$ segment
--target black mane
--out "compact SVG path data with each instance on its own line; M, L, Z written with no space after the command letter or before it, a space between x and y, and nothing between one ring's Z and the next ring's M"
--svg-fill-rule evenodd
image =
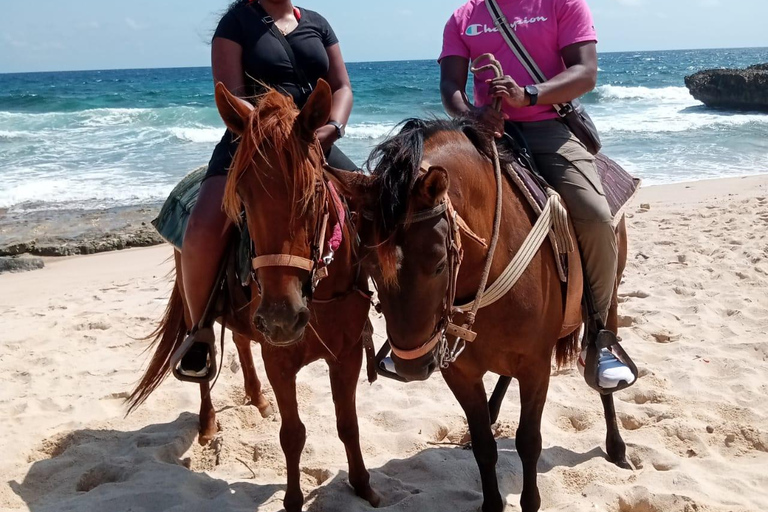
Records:
M494 142L492 134L480 126L472 118L434 119L427 120L415 118L408 119L402 122L400 132L384 141L374 149L365 165L375 179L375 189L379 194L379 207L374 222L379 238L383 241L393 234L398 224L407 213L408 200L418 177L423 156L425 141L437 133L445 131L463 133L481 154L492 160ZM510 162L511 156L499 148L502 165Z

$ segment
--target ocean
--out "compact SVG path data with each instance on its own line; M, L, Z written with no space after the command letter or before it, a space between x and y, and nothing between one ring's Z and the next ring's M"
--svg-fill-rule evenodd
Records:
M158 203L189 170L206 163L224 128L215 108L210 68L184 68L17 74L0 74L0 208L18 212L57 209L93 209ZM583 99L603 136L604 151L649 185L768 172L768 115L712 110L692 98L683 84L684 76L705 68L740 67L768 61L768 49L743 49L610 53L600 55L598 88ZM443 115L438 91L439 69L435 61L349 63L356 103L345 138L339 145L355 162L362 164L373 146L381 141L406 117Z

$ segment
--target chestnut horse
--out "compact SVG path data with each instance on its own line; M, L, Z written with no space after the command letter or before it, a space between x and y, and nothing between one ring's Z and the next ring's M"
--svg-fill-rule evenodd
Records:
M540 496L537 484L537 465L542 445L540 425L548 389L553 353L561 366L578 352L578 332L559 340L564 318L563 294L554 256L547 243L539 250L514 288L496 303L479 311L474 328L478 336L452 364L446 364L446 346L440 342L448 313L454 305L473 301L485 266L488 249L481 239L490 240L494 223L496 188L492 159L493 141L467 120L412 120L407 122L400 133L381 144L372 155L373 176L361 176L335 170L334 175L355 208L368 213L360 231L364 242L373 246L377 265L369 265L378 289L397 373L408 380L424 380L439 366L444 379L466 413L474 454L480 471L484 498L483 512L498 512L504 508L496 477L497 452L483 380L487 371L518 379L522 406L515 443L523 465L522 511L533 512L540 509ZM533 211L518 188L504 178L500 235L488 283L494 282L515 255L537 220ZM625 446L618 430L611 394L602 398L608 427L607 450L610 461L626 468ZM619 276L626 263L626 232L623 222L618 230L620 253ZM615 292L607 327L617 329L617 301ZM510 379L503 378L493 400L500 399ZM464 259L456 256L460 236ZM509 155L502 155L502 164L509 164Z
M287 488L284 500L286 512L299 512L305 500L300 487L300 458L307 434L299 415L296 392L296 375L302 367L321 359L328 364L339 438L344 443L349 465L349 480L356 493L376 507L381 499L371 487L361 451L355 401L357 383L361 369L363 350L361 334L367 323L370 303L366 276L359 273L354 251L355 238L333 198L324 172L325 160L315 133L330 117L332 95L329 85L321 80L302 111L297 110L291 98L271 89L258 99L256 106L229 93L220 82L216 87L216 104L229 130L242 138L228 175L223 207L232 220L240 221L243 208L256 255L253 261L252 301L246 299L236 279L227 279L228 304L227 326L233 330L247 376L246 391L262 412L265 405L253 367L249 340L260 341L267 375L273 388L282 420L280 438L287 465ZM177 257L177 280L166 315L154 341L158 346L144 377L130 399L133 408L141 404L170 373L170 357L182 342L189 327ZM201 440L210 439L216 428L207 384L201 386L203 401L201 412ZM326 252L325 233L333 228L341 237L334 253Z

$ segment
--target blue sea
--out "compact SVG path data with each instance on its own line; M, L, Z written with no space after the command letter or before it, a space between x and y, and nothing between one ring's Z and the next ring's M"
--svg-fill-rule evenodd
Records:
M58 208L92 209L160 202L187 171L207 162L212 150L224 131L215 106L210 68L184 68L19 74L0 74L0 207L19 212ZM708 109L690 96L683 82L684 76L705 68L740 67L768 61L768 49L744 49L611 53L600 55L598 88L583 99L601 131L607 153L649 184L656 184L768 172L768 114L738 113ZM356 101L346 138L339 144L355 162L362 163L374 145L380 142L405 117L443 115L438 90L439 66L433 61L349 63Z

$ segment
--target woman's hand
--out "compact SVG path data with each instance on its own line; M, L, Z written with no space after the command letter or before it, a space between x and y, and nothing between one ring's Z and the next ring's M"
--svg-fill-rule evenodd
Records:
M327 153L333 145L338 139L338 133L336 127L332 125L326 125L316 130L316 135L322 147L323 151Z
M526 96L524 88L519 86L509 75L503 77L486 80L490 87L489 93L492 98L497 99L501 99L508 105L514 108L521 108L529 106L531 100Z

